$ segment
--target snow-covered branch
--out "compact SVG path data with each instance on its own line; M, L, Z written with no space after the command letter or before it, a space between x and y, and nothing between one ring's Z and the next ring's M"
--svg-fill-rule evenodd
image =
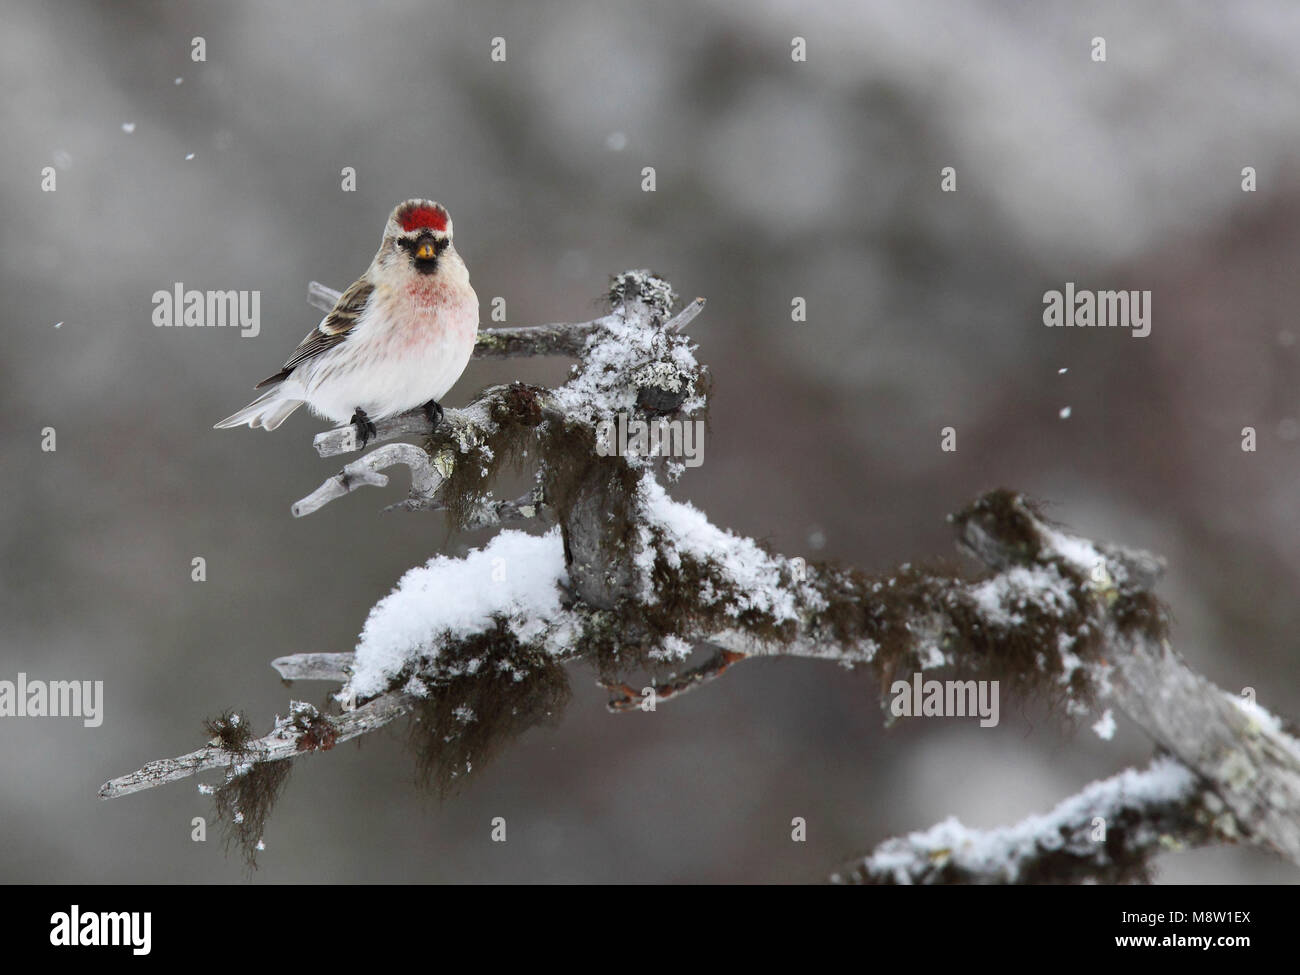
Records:
M647 441L611 448L603 431L614 417L677 423L683 445L689 424L702 429L710 380L683 331L704 306L699 298L673 316L674 293L665 280L634 270L613 279L610 313L591 322L511 332L498 348L517 354L563 351L579 359L570 380L553 390L517 383L489 388L434 428L420 410L376 424L378 447L352 462L293 508L304 515L364 485L385 484L381 470L398 463L412 469L412 493L394 508L443 511L461 529L533 523L533 533L505 529L463 558L435 557L408 572L372 610L351 654L301 654L274 661L284 678L336 681L343 714L312 733L289 721L241 752L219 743L106 784L105 799L214 767L237 768L294 757L299 744L362 734L408 712L424 731L417 747L422 768L446 791L510 737L554 716L568 696L562 663L581 659L595 668L617 711L640 707L649 684L660 702L705 685L751 656L788 656L829 660L874 671L885 697L899 684L939 670L999 681L1018 694L1039 694L1074 718L1113 704L1170 754L1145 773L1130 773L1087 790L1041 822L978 836L948 824L886 846L842 876L862 880L1106 879L1131 874L1169 836L1191 844L1241 836L1300 864L1300 746L1271 715L1240 703L1190 671L1169 645L1167 617L1153 592L1163 563L1148 553L1088 541L1053 525L1015 491L993 490L951 517L957 545L981 564L978 574L903 567L879 575L782 556L718 526L664 488L684 472L680 457ZM490 493L501 465L526 461L536 477L533 491L507 502ZM357 450L353 429L321 433L314 443L323 457ZM1111 825L1104 852L1081 833L1099 817ZM314 300L329 301L329 291L313 283ZM355 719L378 705L383 718ZM963 850L935 857L959 838Z
M952 817L927 830L884 841L867 857L851 862L830 877L833 883L868 884L1011 884L1084 882L1122 883L1148 879L1150 861L1156 854L1235 839L1220 829L1222 804L1186 767L1171 757L1159 757L1144 771L1129 770L1090 786L1044 815L1033 815L1010 827L973 831Z

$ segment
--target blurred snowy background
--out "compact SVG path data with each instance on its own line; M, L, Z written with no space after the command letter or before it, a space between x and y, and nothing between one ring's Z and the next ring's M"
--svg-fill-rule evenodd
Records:
M943 516L992 486L1008 485L1051 502L1050 514L1079 531L1165 554L1177 645L1199 671L1286 716L1300 715L1300 462L1296 307L1300 297L1300 9L1293 4L893 2L504 3L0 2L0 266L5 342L0 361L6 496L0 519L0 678L105 679L107 720L94 731L73 720L0 720L0 881L239 881L244 868L217 840L192 844L190 819L213 811L191 782L104 804L94 798L102 780L202 743L201 719L235 705L265 728L293 695L320 702L325 685L281 686L267 662L290 651L350 650L368 610L410 565L483 539L447 536L441 516L377 515L402 489L364 492L299 522L288 507L338 467L309 447L320 423L301 413L274 434L209 429L245 401L316 320L303 297L310 278L344 288L369 262L389 208L411 195L446 203L480 298L506 297L511 324L591 318L611 272L649 265L710 305L693 330L717 379L704 463L675 489L721 523L792 554L840 559L872 570L953 551ZM992 731L968 721L912 721L884 731L875 683L828 664L755 661L650 716L610 716L588 670L573 670L574 698L559 728L529 731L458 797L441 804L416 788L399 732L298 763L269 826L258 881L819 881L847 855L954 814L976 827L1011 823L1152 752L1124 718L1111 743L1011 699ZM1042 293L1065 283L1153 291L1153 334L1043 328ZM151 294L173 287L261 290L262 333L152 327ZM1296 872L1252 850L1219 849L1162 858L1162 881L1295 883ZM559 381L566 361L474 363L447 401L456 406L489 381ZM488 842L490 818L509 821L509 843ZM958 193L939 193L940 168L957 168ZM789 841L791 817L808 819L808 843ZM958 428L957 453L938 450L945 425ZM807 298L808 323L790 322L793 296ZM1241 192L1242 167L1258 170L1259 193ZM208 582L190 582L193 556L207 558ZM57 453L39 451L45 425L58 429ZM1106 37L1107 63L1089 60L1093 36ZM791 62L793 36L807 38L808 62ZM1239 449L1245 425L1258 429L1258 452ZM40 192L44 166L57 167L57 192ZM356 167L357 192L340 191L342 167ZM639 189L646 165L657 167L657 193ZM192 37L206 39L206 63L190 61ZM489 59L494 36L507 40L506 62Z

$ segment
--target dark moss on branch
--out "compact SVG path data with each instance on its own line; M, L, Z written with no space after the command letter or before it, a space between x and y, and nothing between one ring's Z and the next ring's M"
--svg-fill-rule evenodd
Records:
M1153 593L1143 590L1133 591L1121 591L1115 599L1111 612L1121 632L1132 634L1138 633L1157 643L1167 638L1170 624L1168 608Z
M241 775L230 770L227 782L216 791L214 797L217 815L223 826L227 852L232 842L237 845L248 868L255 871L259 843L262 839L267 821L287 782L291 769L289 760L253 762Z
M504 469L520 470L525 453L538 444L537 430L543 419L540 388L513 382L491 406L490 413L493 425L483 440L462 452L453 435L434 436L425 447L434 457L442 447L449 447L457 451L454 463L440 490L440 497L448 512L453 526L462 530L469 525L495 484L498 474Z
M979 538L972 534L973 529L993 542L997 552L974 550L978 558L987 559L992 555L1000 555L1003 562L1029 564L1037 560L1042 550L1042 539L1036 523L1044 520L1038 505L1009 489L999 488L986 493L970 505L948 518L958 528L960 544L969 549Z
M331 750L337 742L338 734L337 728L332 720L315 709L315 707L294 716L292 726L298 731L299 735L296 747L297 751Z
M447 676L425 678L429 693L415 705L408 740L415 756L417 782L444 798L461 789L473 773L482 771L508 744L528 730L542 724L557 725L570 698L569 682L563 667L552 659L521 645L501 622L492 630L466 639L449 648L441 662Z
M246 719L234 710L227 710L215 718L205 719L203 727L213 741L222 749L234 755L245 755L249 750L249 745L255 736Z
M1059 565L1043 566L1043 571L1056 574L1069 599L1046 601L1034 590L1004 605L1009 622L992 621L972 593L980 581L963 578L956 567L947 563L908 565L883 576L871 576L859 570L825 566L810 567L810 574L827 605L809 618L814 637L827 630L836 642L847 647L869 641L875 647L870 662L885 694L894 681L923 669L923 657L932 644L944 653L956 671L1002 681L1022 695L1042 693L1053 699L1067 691L1086 700L1094 693L1086 668L1069 668L1063 650L1088 663L1101 658L1101 632L1094 614L1096 598L1082 577ZM1068 668L1072 672L1068 685L1060 682Z

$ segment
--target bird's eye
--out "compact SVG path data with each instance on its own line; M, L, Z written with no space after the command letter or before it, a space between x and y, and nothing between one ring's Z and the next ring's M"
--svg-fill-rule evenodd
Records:
M416 259L429 259L435 257L435 249L434 244L430 241L425 241L420 244L415 253Z

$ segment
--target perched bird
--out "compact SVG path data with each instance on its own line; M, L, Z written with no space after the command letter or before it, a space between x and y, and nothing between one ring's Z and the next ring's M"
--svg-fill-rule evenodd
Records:
M319 417L356 424L363 444L375 433L374 422L423 405L436 426L443 412L439 402L463 372L475 345L480 307L465 265L454 247L452 221L446 209L434 201L414 199L398 205L388 219L379 249L366 272L342 294L335 306L304 339L279 371L256 385L270 388L246 407L216 424L214 428L248 427L273 430L304 402Z

